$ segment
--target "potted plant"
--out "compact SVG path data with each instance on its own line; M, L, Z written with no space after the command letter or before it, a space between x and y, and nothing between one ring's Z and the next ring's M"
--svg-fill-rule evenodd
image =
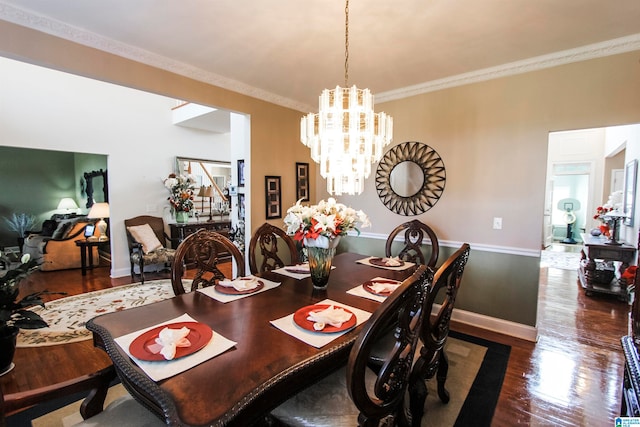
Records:
M26 232L32 229L36 221L36 217L33 215L22 213L19 214L13 213L10 218L5 217L3 218L5 222L10 230L16 232L18 235L18 243L21 251L24 240Z
M37 260L31 260L29 254L23 255L18 266L12 269L11 262L8 257L0 252L0 260L8 265L8 270L0 278L0 374L7 372L13 367L12 361L14 356L17 337L20 328L27 329L36 329L49 326L39 315L28 310L28 308L38 305L44 307L44 303L41 296L50 293L46 290L30 294L17 301L20 282L39 267Z

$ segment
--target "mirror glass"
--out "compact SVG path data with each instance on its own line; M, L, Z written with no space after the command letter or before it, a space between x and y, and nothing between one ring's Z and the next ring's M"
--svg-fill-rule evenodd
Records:
M422 187L424 183L424 176L421 167L413 161L405 161L396 165L392 170L390 176L390 185L394 192L400 196L405 197L409 197L415 195Z
M227 161L176 157L176 172L180 174L189 174L195 177L196 183L194 190L194 199L197 216L204 218L207 217L211 220L214 215L227 216L230 210L229 187L231 180L231 162Z

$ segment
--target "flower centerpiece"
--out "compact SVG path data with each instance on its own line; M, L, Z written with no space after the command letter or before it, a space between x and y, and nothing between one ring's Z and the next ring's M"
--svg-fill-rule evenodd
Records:
M597 220L601 223L599 227L600 233L608 237L610 230L608 219L604 216L609 212L613 211L613 207L606 204L605 205L597 207L596 212L593 217L593 219Z
M287 227L287 234L292 236L306 248L309 261L309 267L314 288L321 289L326 289L330 272L332 259L335 254L335 249L341 236L345 235L350 231L354 230L359 234L361 228L370 226L369 217L362 211L357 211L338 202L330 197L327 201L321 200L317 205L307 206L302 205L299 200L295 205L288 209L284 221Z
M194 209L194 194L195 178L191 175L176 175L175 173L171 173L163 182L165 187L169 190L170 194L168 198L172 210L176 216L176 221L181 222L186 222L188 218L188 213Z

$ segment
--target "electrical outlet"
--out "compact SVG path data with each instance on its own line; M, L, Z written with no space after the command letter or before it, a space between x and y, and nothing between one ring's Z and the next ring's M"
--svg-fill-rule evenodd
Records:
M493 229L499 230L502 229L502 218L500 217L494 217L493 220Z

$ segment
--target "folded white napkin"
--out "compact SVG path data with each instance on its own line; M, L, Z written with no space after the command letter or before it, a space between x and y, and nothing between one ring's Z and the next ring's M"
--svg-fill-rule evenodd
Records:
M340 327L345 322L349 321L352 315L353 314L341 308L336 308L332 305L323 310L315 312L310 312L307 318L307 320L314 322L314 329L319 330L324 329L325 325L328 324L335 327Z
M398 266L402 265L403 261L398 258L400 257L393 257L391 258L383 258L385 265L390 266Z
M372 280L370 286L368 287L376 293L382 293L386 292L391 293L395 291L400 285L399 283L391 283L382 281L378 282L374 280Z
M298 273L308 273L310 272L309 265L308 263L304 263L302 264L298 264L290 266L285 266L285 270Z
M233 280L224 279L218 282L222 286L228 287L232 287L238 291L246 291L254 289L259 286L259 282L257 278L253 277L244 277L242 278L238 278Z
M191 346L190 341L186 338L190 332L190 329L186 327L182 327L181 329L171 329L167 327L160 331L158 338L154 341L161 347L159 353L167 360L172 360L175 356L177 347L187 347Z

